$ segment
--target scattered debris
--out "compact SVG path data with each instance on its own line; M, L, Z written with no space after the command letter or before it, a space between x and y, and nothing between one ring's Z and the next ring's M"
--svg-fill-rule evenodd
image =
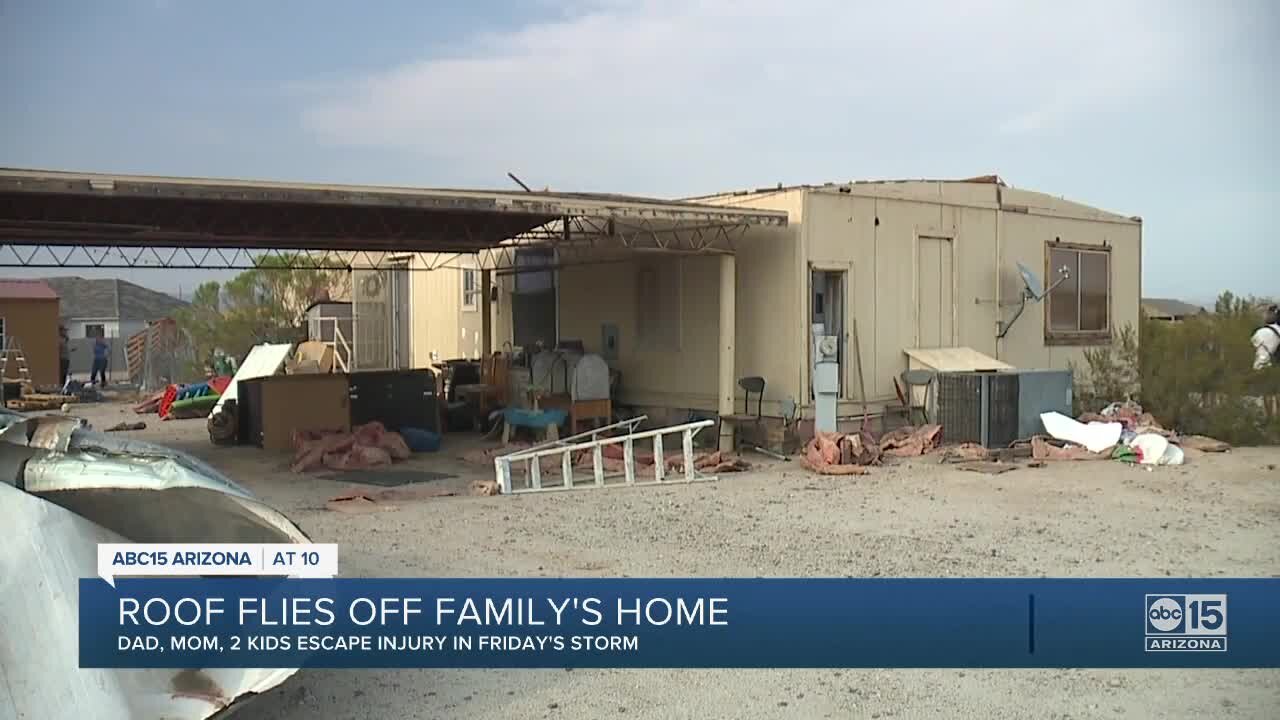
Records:
M1036 436L1031 439L1032 457L1036 460L1098 460L1109 459L1109 455L1093 452L1083 447L1076 445L1059 446L1051 444L1045 436Z
M28 417L0 410L0 523L11 540L0 551L4 582L0 582L0 606L5 609L7 651L21 646L24 661L4 665L11 692L0 701L0 707L16 710L12 717L90 717L110 720L143 717L201 720L272 689L297 671L289 668L257 669L223 668L199 670L149 669L95 670L76 692L66 692L67 678L87 671L77 668L75 624L47 622L51 606L74 595L82 578L96 575L95 555L85 550L101 543L143 542L306 543L310 540L290 520L199 459L176 450L122 436L91 431L81 420L57 416Z
M161 391L156 393L134 406L133 411L138 414L149 414L158 413L160 404L166 395L165 391Z
M1048 434L1054 438L1087 448L1090 453L1101 453L1110 449L1120 442L1123 425L1117 422L1091 422L1086 424L1056 412L1041 413L1041 421Z
M225 402L209 415L207 422L207 428L212 444L227 446L236 444L238 436L237 402L234 398Z
M489 480L477 481L473 483L472 488L473 492L477 495L486 496L496 496L500 494L500 489L496 481Z
M882 454L898 457L915 457L926 454L938 446L942 435L942 425L928 424L917 427L902 427L885 434L880 441L879 447Z
M1192 435L1180 438L1179 443L1183 448L1197 450L1202 452L1215 453L1227 452L1231 450L1231 445L1225 442L1201 435Z
M396 488L373 491L367 490L353 490L334 497L327 501L326 508L332 511L353 514L362 514L398 510L397 502L408 502L438 497L443 497L457 495L454 491L439 487L421 487Z
M732 456L721 451L718 451L698 456L694 460L695 469L711 474L716 474L749 470L751 465L739 457ZM669 462L668 466L678 471L683 472L683 467Z
M20 411L35 411L59 409L62 405L75 403L79 400L78 396L72 395L34 393L21 395L18 399L9 400L5 403L7 408Z
M130 423L122 422L106 429L105 432L133 431L138 430L144 430L147 426L145 422Z
M996 475L1011 471L1018 467L1012 464L984 461L975 461L958 464L956 469L967 471L971 471L991 475Z
M780 461L786 461L790 460L787 456L756 445L752 445L747 448L755 452Z

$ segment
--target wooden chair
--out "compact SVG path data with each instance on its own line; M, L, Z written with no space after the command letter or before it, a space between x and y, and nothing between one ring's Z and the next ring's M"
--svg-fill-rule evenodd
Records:
M472 404L475 415L474 420L477 430L482 429L490 411L506 405L508 393L509 357L500 352L481 359L480 384L459 386L456 391L466 397L468 402Z

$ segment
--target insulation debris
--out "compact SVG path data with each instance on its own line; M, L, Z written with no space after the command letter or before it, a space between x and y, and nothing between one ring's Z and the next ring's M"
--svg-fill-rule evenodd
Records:
M801 463L806 469L820 474L838 475L868 474L867 465L877 464L880 460L881 446L866 432L854 434L828 433L820 432L805 445L801 458Z
M363 469L390 464L395 460L406 460L412 453L399 433L387 431L380 422L375 421L356 427L350 432L331 432L295 431L293 435L295 453L290 469L294 472L305 472L323 468L342 471Z
M915 457L926 454L934 449L940 444L943 426L935 424L929 424L918 427L904 427L896 429L886 434L881 438L879 447L882 454L898 457Z

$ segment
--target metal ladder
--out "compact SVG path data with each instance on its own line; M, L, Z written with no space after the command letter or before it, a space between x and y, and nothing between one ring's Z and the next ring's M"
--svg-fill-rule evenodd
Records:
M703 475L694 466L693 438L701 430L716 423L710 419L639 432L633 430L645 417L637 418L494 458L496 480L502 495L572 489L666 484L716 480L716 476ZM651 439L654 456L654 480L637 481L635 464L635 442ZM674 434L680 435L682 451L682 473L674 478L667 477L663 437ZM574 454L590 450L592 458L592 482L574 484ZM542 480L541 458L560 455L561 485L544 486ZM605 473L603 447L616 444L623 445L623 473ZM525 487L514 488L512 468L517 463L525 466ZM624 435L601 437L602 432L624 427L629 431ZM624 477L623 483L605 484L606 478Z
M34 388L30 377L30 373L24 353L17 337L5 335L4 340L4 346L0 350L3 354L3 365L0 369L0 377L8 379L9 362L11 357L15 357L18 369L18 381L29 393Z

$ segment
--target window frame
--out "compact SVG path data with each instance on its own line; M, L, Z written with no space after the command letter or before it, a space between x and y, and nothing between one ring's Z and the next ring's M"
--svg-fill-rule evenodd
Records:
M1053 265L1052 258L1054 250L1075 252L1078 256L1085 253L1102 255L1106 260L1106 327L1102 330L1061 330L1052 328L1051 308L1057 288L1050 292L1043 303L1044 341L1046 346L1093 346L1110 344L1113 339L1114 300L1112 274L1112 249L1110 245L1096 245L1055 241L1046 241L1044 245L1044 281L1047 288L1057 281L1056 269ZM1076 301L1077 305L1076 324L1080 325L1080 264L1078 258L1072 276L1076 281Z
M462 298L461 301L461 310L468 312L473 312L479 310L480 304L480 296L483 292L480 286L480 271L475 268L463 268L460 281ZM471 285L473 289L468 290L468 278L472 279Z

